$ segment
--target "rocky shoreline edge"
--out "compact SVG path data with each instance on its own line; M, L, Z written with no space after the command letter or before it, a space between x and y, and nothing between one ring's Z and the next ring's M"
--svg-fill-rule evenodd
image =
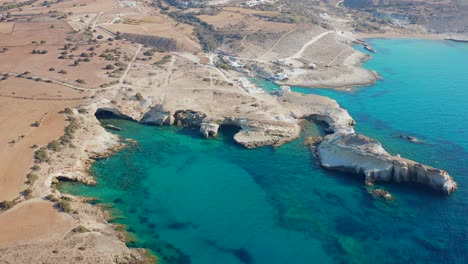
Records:
M86 241L94 246L92 255L82 261L91 263L117 261L121 263L151 263L155 261L144 249L129 249L125 243L126 237L124 228L108 223L110 214L103 208L87 203L87 199L59 193L54 184L64 180L78 181L86 184L96 184L94 177L88 172L95 159L106 158L123 148L127 141L105 130L97 118L104 115L125 119L156 126L183 126L199 129L201 135L206 138L216 137L221 126L236 126L241 130L233 136L235 141L246 148L269 146L278 147L299 137L302 131L299 123L303 120L326 122L329 134L319 139L313 139L314 143L311 149L317 154L319 162L325 169L342 171L362 176L366 185L379 181L409 182L429 187L441 193L449 194L457 189L457 185L447 172L413 161L388 154L377 140L355 133L354 128L355 122L345 109L341 108L335 100L322 96L289 92L284 92L277 96L264 93L248 93L229 82L222 82L215 88L195 87L179 89L138 89L136 94L128 88L124 88L118 93L106 93L91 102L76 109L71 109L66 114L76 131L59 152L49 151L48 161L40 163L41 169L35 173L38 179L31 186L31 197L39 197L34 199L46 199L55 203L57 207L72 217L77 227L70 231L62 241L35 245L21 246L26 255L32 255L39 250L48 250L52 247L68 248L70 244L79 241ZM372 192L372 196L387 198L392 196L378 188ZM50 259L67 258L66 251L52 254ZM3 254L15 254L16 246L0 251ZM177 57L183 64L179 67L188 67L185 58Z
M310 94L306 95L288 91L277 98L279 104L291 110L291 115L289 119L281 120L264 120L252 118L226 117L211 117L200 111L190 110L180 110L172 111L164 109L163 105L152 107L139 119L135 119L115 108L97 108L95 113L106 113L118 118L130 119L134 121L158 126L173 125L198 128L201 135L206 138L217 137L219 127L225 125L240 127L240 131L234 135L234 141L247 148L254 148L264 146L271 146L278 147L299 137L302 132L298 122L302 119L325 122L328 126L327 130L331 133L315 143L316 152L323 169L336 170L364 176L367 184L378 181L409 182L424 185L448 195L457 189L457 185L449 174L445 171L407 159L389 154L382 146L380 142L355 132L353 127L355 122L345 109L340 108L336 101L326 97Z
M33 196L54 201L58 208L73 217L80 229L75 228L64 238L63 243L86 240L96 244L104 242L113 250L101 250L95 248L94 259L116 259L123 263L153 263L158 256L153 256L143 249L127 248L125 228L108 222L111 214L101 206L95 206L88 202L89 198L77 197L60 193L54 185L63 180L81 182L85 184L96 184L95 178L88 171L95 160L109 157L129 144L135 144L131 139L122 139L106 130L96 117L110 116L147 124L160 126L173 125L198 128L201 136L208 138L217 137L219 127L226 125L240 127L239 132L234 135L234 141L247 148L254 148L264 146L278 147L299 137L301 133L300 122L304 120L325 122L328 126L327 131L331 133L320 139L314 139L311 148L316 153L323 169L336 170L364 176L366 186L378 181L409 182L426 186L448 195L457 189L457 185L447 172L397 156L393 156L386 152L378 141L356 133L353 128L355 122L345 109L341 108L336 101L326 97L311 94L307 95L293 92L287 92L274 97L279 108L288 109L288 114L273 119L262 116L227 116L219 112L213 111L208 114L195 107L191 110L180 110L171 105L159 104L130 100L120 104L112 104L107 98L72 111L68 116L77 127L72 143L59 152L51 154L49 163L44 163L42 169L37 173L39 180L32 187ZM382 197L386 199L392 195L378 189L371 193L375 197ZM14 247L3 252L9 253ZM40 246L47 247L47 243Z

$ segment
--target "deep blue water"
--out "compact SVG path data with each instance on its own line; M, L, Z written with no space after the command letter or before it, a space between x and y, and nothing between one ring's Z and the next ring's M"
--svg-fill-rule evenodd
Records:
M150 248L165 263L257 263L261 264L346 263L468 263L468 228L466 222L468 215L467 187L468 134L468 45L441 41L409 40L377 40L370 40L378 54L364 65L381 73L385 79L372 86L360 88L353 92L340 92L328 89L293 88L304 93L317 93L335 98L358 122L357 131L380 140L390 152L421 161L447 170L459 184L459 190L449 197L444 196L426 188L407 184L382 184L378 186L391 192L397 200L390 203L370 197L360 177L344 174L324 171L304 144L304 137L275 150L271 148L243 149L232 142L233 128L224 128L220 137L214 140L202 140L196 131L168 127L162 128L142 125L122 120L101 120L124 128L118 135L139 141L138 147L130 147L107 160L98 161L93 167L99 185L92 187L70 184L61 185L62 190L75 194L96 197L110 208L117 223L124 224L135 239L129 246ZM426 143L418 144L400 139L399 134L415 136ZM307 124L305 134L316 135L322 130L314 124Z

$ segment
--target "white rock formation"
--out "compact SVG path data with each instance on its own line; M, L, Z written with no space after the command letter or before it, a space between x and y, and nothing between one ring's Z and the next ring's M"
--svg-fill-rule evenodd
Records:
M423 184L428 186L436 190L449 194L457 189L457 185L446 171L434 168L406 159L391 155L385 151L378 141L359 134L351 133L347 134L341 133L337 133L325 137L323 141L318 145L317 150L321 165L326 168L348 172L365 176L367 181L382 181L411 182Z
M200 126L200 132L205 138L216 137L218 134L219 125L215 123L202 123Z
M245 120L240 124L241 130L234 135L234 140L245 147L252 148L269 145L274 146L279 146L283 144L291 141L299 137L301 131L300 126L296 123L277 121L262 121L262 122L251 120Z

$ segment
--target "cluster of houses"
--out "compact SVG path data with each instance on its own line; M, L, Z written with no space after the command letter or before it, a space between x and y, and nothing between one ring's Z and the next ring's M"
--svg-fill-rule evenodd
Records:
M265 4L270 4L276 2L273 0L250 0L246 1L243 5L243 6L250 7L254 7L258 5Z

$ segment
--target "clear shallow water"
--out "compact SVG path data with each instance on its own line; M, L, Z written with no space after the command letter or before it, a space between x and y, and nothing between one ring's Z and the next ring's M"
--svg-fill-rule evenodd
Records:
M333 97L348 110L358 122L357 131L381 140L390 151L446 169L454 176L460 188L453 196L445 197L427 189L409 185L383 184L379 186L390 191L398 199L391 204L371 198L359 177L322 170L303 143L303 137L276 150L269 148L249 150L239 147L232 142L233 129L225 128L218 140L202 140L196 131L146 126L121 120L102 120L124 128L119 134L124 138L133 138L139 142L138 147L130 148L107 160L98 161L93 168L99 183L94 187L71 184L62 185L62 190L76 194L98 198L101 203L107 204L115 217L115 222L125 224L129 232L136 237L131 246L148 248L165 259L164 263L371 263L468 263L468 228L466 224L468 205L466 198L468 147L466 139L468 80L468 46L454 43L413 40L371 40L379 53L365 66L379 71L386 79L372 87L361 88L355 93L338 92L334 90L293 88L307 93L312 92ZM416 136L428 144L416 144L399 139L399 133ZM311 124L305 133L315 135L319 133L319 128Z

